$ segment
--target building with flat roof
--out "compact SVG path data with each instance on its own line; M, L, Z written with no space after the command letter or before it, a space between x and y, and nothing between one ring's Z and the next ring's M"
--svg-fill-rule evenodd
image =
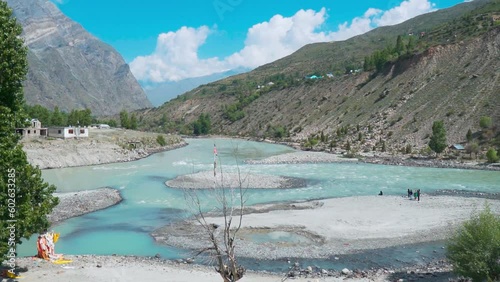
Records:
M52 127L48 129L48 136L50 137L67 139L70 138L84 138L89 137L89 129L84 127Z
M40 121L36 119L31 119L30 123L31 123L29 127L23 128L16 128L16 133L20 134L23 138L27 138L46 137L47 135L47 128L43 128Z

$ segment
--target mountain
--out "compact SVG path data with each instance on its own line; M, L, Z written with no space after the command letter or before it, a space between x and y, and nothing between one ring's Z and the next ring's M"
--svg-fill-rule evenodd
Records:
M120 55L111 47L90 34L80 25L67 17L50 1L42 0L7 0L8 5L13 9L14 15L23 28L23 37L29 50L28 55L29 71L24 86L25 98L28 104L40 104L51 109L56 106L65 111L69 111L73 109L90 108L95 115L115 114L123 109L132 110L150 107L150 103L141 87L131 73L129 67Z
M491 116L494 124L500 125L499 77L500 72L500 22L496 19L500 13L500 0L476 0L414 18L398 25L378 28L365 34L340 42L319 43L306 46L291 55L246 73L201 86L174 99L159 108L142 112L143 128L159 130L178 130L185 133L192 132L189 126L203 114L210 114L212 133L256 137L283 137L287 140L308 143L312 136L326 136L332 146L345 148L347 144L358 150L380 149L386 143L396 150L408 146L423 147L428 143L433 121L444 120L449 143L464 142L469 128L476 132L480 131L479 120L481 116ZM363 70L364 60L372 58L379 59L382 53L385 59L374 69ZM405 52L398 53L394 47L399 37L403 39ZM324 77L319 79L305 78L313 74ZM410 39L415 43L410 49ZM326 74L333 74L332 79Z
M144 85L144 88L149 99L155 107L159 106L183 93L187 92L201 85L216 81L224 78L245 72L250 70L245 68L238 68L231 70L227 71L213 74L205 76L185 79L178 81L172 81L150 85Z

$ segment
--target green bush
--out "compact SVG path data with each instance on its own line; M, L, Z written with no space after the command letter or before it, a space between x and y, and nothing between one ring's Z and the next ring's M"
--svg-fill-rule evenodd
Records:
M499 159L499 157L497 155L497 151L495 149L491 148L487 151L487 153L486 155L489 163L494 163L498 161Z
M492 121L491 117L487 116L484 116L480 118L480 127L483 129L487 129L491 127L492 125Z
M198 120L192 123L193 130L193 134L196 135L205 135L210 133L211 129L211 120L209 114L205 114L201 113L198 119Z
M166 145L166 141L163 135L158 135L156 139L157 143L161 146L165 146Z
M447 258L452 262L455 272L461 275L469 277L476 281L492 280L497 282L500 277L500 217L492 213L488 203L482 212L475 212L468 221L465 222L450 239L447 245Z

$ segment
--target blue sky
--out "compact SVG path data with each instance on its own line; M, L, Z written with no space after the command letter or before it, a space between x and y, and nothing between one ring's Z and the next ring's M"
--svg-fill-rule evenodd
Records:
M238 67L253 68L290 54L307 43L344 40L379 26L396 24L423 13L452 6L464 0L392 0L384 1L362 0L353 1L323 0L197 0L178 1L158 0L52 0L64 14L79 23L88 31L120 52L138 80L145 84L179 80L185 78L201 76Z

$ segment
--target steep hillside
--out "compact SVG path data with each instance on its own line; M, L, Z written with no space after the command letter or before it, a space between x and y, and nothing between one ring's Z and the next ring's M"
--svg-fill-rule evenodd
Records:
M459 4L453 7L418 16L407 21L397 25L381 27L364 34L352 38L348 40L337 42L316 43L307 45L291 55L255 69L261 75L269 75L277 72L293 74L298 72L301 75L307 75L311 73L343 72L348 68L361 68L364 56L378 49L394 44L397 36L412 33L417 35L423 32L428 32L443 24L458 18L468 13L498 0L476 0L471 2Z
M145 90L148 97L154 106L160 106L164 103L174 98L203 84L205 84L225 78L234 75L248 71L250 69L241 68L236 69L200 77L189 78L178 81L170 81L157 84L149 85L145 85Z
M160 130L178 129L195 121L203 112L210 115L213 133L259 137L272 136L304 141L312 135L325 135L335 142L332 146L346 148L348 142L359 149L381 148L383 139L394 148L410 145L421 147L428 143L432 123L437 120L444 120L448 135L448 143L463 142L468 129L479 130L479 117L492 116L494 124L500 124L499 78L500 74L500 27L491 20L494 13L500 13L498 0L462 4L449 10L439 11L438 17L432 13L399 25L375 30L365 35L341 42L308 45L290 56L245 74L236 76L200 87L156 109L147 111L142 117L145 128ZM338 74L333 78L307 79L302 75L313 72L315 63L327 70L331 64L326 58L322 64L318 54L333 52L342 46L352 46L352 50L358 50L359 42L373 40L382 34L387 34L395 40L399 31L404 36L417 25L432 21L435 27L428 26L416 49L388 62L379 71L361 71L351 74ZM367 50L358 54L354 52L332 57L333 62L339 62L355 53L361 60L378 48L370 46ZM445 21L438 21L439 15L449 15ZM394 34L386 32L390 29L395 30ZM301 69L300 75L294 74Z
M71 109L90 108L92 112L99 115L119 112L122 109L133 110L152 106L144 92L131 73L128 66L120 55L110 46L100 41L86 31L78 24L63 15L55 5L49 1L37 0L7 0L8 5L13 9L14 15L23 27L23 37L29 49L28 57L29 71L24 90L26 100L28 104L40 104L51 109L57 105L61 110L70 111Z

